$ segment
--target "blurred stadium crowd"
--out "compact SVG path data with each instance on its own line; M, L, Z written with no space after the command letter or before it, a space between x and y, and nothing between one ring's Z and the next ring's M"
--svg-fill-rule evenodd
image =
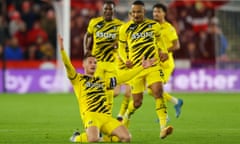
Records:
M56 26L55 13L53 8L51 5L40 0L26 0L22 1L16 0L1 0L0 5L0 57L4 56L6 60L56 60ZM226 51L228 47L228 42L221 29L218 24L218 19L215 15L215 8L224 4L228 1L222 1L212 4L211 1L205 1L185 0L183 1L163 1L168 3L169 7L167 19L174 25L178 32L181 44L181 49L175 55L176 59L185 59L190 60L192 67L201 67L202 65L211 67L215 65L216 60L227 60ZM70 16L71 18L70 31L71 37L70 42L71 46L71 59L82 59L84 53L82 43L84 34L86 31L88 23L90 18L100 15L102 1L84 0L72 0ZM120 19L125 20L128 12L126 8L126 11L117 12L116 16ZM146 15L151 19L151 8L149 8ZM115 0L116 3L120 5L124 5L124 2L119 0ZM126 2L124 7L129 7ZM158 1L153 2L148 4L153 4Z

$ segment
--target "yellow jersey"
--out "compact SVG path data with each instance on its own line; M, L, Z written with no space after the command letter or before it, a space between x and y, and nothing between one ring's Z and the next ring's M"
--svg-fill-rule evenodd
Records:
M137 69L126 71L126 73L122 73L116 77L108 77L104 79L100 77L94 76L88 76L83 74L77 73L77 72L71 63L71 62L64 50L61 50L61 54L63 62L67 72L68 77L72 84L74 91L75 94L77 98L79 106L81 116L83 117L85 112L95 112L99 113L110 114L110 110L107 102L107 98L106 94L107 90L112 89L118 84L120 84L128 81L135 77L139 72L143 70L143 67L140 67Z
M164 49L168 49L168 48L172 47L172 41L177 40L178 38L178 37L177 33L175 29L170 23L166 22L160 24L161 38L160 36L161 40L159 44L161 46L159 47L164 47ZM172 52L168 52L168 57L169 57L167 61L164 62L160 62L161 67L166 68L174 68L175 64L174 66L174 60Z
M138 24L133 22L132 20L122 25L120 29L119 36L119 47L118 49L120 57L122 58L125 63L128 58L133 64L133 68L138 67L141 65L142 59L146 59L155 58L159 61L158 48L160 48L158 43L160 39L161 34L159 30L161 25L157 22L149 19L145 19L142 23Z
M93 42L92 55L96 57L97 61L108 62L114 62L116 58L116 54L117 50L116 50L115 46L118 40L119 29L123 22L118 19L115 18L111 21L105 21L103 17L98 17L90 20L87 30L87 31L89 34L93 34Z

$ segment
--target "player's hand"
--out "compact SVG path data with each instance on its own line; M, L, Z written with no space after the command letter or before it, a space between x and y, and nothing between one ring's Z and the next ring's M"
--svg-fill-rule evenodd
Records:
M155 58L153 58L145 60L143 57L142 64L143 68L148 68L155 65L155 62L158 60Z
M129 60L127 60L126 63L127 68L132 68L133 65L131 61Z
M168 53L159 52L159 57L161 62L165 62L168 58Z
M58 35L58 43L61 50L64 50L63 43L63 39L61 35L59 33Z

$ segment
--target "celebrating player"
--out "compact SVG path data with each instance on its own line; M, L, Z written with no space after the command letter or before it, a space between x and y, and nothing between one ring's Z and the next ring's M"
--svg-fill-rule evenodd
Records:
M95 74L97 76L103 77L107 77L116 76L117 70L116 63L117 49L117 45L118 35L119 29L123 22L116 18L113 18L115 9L115 3L112 1L107 0L109 1L104 1L103 8L103 16L91 19L88 26L87 33L85 34L84 41L84 48L86 51L86 53L90 53L97 59L98 67ZM108 93L108 97L109 107L112 108L114 91L109 89ZM93 41L93 47L90 46ZM119 93L115 93L116 96Z
M100 132L104 134L117 137L117 141L125 142L129 142L131 138L130 134L124 125L123 125L117 120L110 115L110 110L107 103L106 99L107 99L106 93L107 89L113 89L118 83L122 83L127 81L131 79L144 69L150 67L155 61L154 59L146 60L142 61L142 66L137 69L130 70L124 74L122 74L117 77L108 77L102 78L98 76L94 76L95 71L97 66L96 58L92 55L88 55L84 58L83 65L84 70L86 74L77 73L75 69L71 63L64 50L63 43L63 39L58 35L58 40L61 50L61 54L67 73L68 77L72 84L76 96L79 104L80 114L82 118L86 132L81 134L77 132L71 138L71 142L97 142L101 140L99 134Z
M155 58L159 60L159 53L158 55L159 48L158 43L160 40L160 36L161 34L159 30L161 25L155 21L145 18L145 12L144 3L141 1L134 1L131 7L132 20L122 25L120 29L119 40L119 52L120 56L125 63L130 63L133 69L141 66L141 59L146 59ZM173 132L173 126L167 126L167 114L165 102L162 94L163 92L163 80L160 75L159 68L160 70L160 65L156 63L150 68L142 71L135 79L131 81L133 101L132 103L129 103L128 109L126 113L124 121L125 125L128 125L130 116L133 114L135 110L141 106L143 98L143 94L146 84L148 88L150 88L152 92L155 99L156 107L156 112L160 121L160 130L161 128L160 137L164 138ZM125 49L127 46L129 50L129 59L125 50ZM161 50L164 51L164 49Z
M120 85L123 86L124 86L125 90L123 99L121 103L120 109L118 113L117 118L120 121L124 120L123 119L123 117L128 107L128 105L131 99L131 91L130 82L125 82L127 83ZM131 69L131 65L125 64L123 60L120 58L122 57L118 57L118 73L121 73L129 70L130 67ZM131 20L132 20L131 12L129 12L128 15L128 19ZM127 54L128 52L128 48L127 46L125 50L126 52Z
M164 60L163 60L160 62L161 70L163 73L164 84L168 82L173 71L175 66L174 62L173 53L175 51L179 49L180 47L178 36L175 29L171 24L166 21L165 16L166 18L167 9L165 5L158 3L153 6L153 19L160 23L161 29L161 41L160 47L165 47L166 50L167 48L168 54L168 59ZM181 112L181 108L183 104L183 100L181 99L176 98L170 95L169 93L165 92L164 91L163 95L166 100L169 101L174 104L174 107L176 111L176 115L177 119L179 117ZM165 57L163 53L159 53L161 58Z

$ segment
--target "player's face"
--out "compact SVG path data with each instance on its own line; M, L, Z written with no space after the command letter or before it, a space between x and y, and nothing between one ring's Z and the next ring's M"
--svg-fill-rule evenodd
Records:
M165 12L160 8L154 8L153 11L153 19L157 21L161 21L164 20L165 16Z
M95 72L97 64L96 58L94 57L88 57L88 58L84 60L83 65L84 69L86 74L93 75Z
M135 23L139 23L143 22L145 14L145 11L144 6L140 5L132 5L131 9L131 13L132 19Z
M111 21L113 17L114 13L114 5L112 4L104 4L103 7L103 16L106 21Z

